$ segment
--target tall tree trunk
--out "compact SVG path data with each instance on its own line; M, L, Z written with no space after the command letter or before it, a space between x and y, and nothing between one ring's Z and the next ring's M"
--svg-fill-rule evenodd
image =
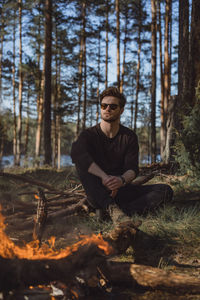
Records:
M61 97L61 68L62 56L62 52L60 48L59 62L58 71L58 90L57 88L58 94L58 106L57 104L58 111L56 119L57 135L57 168L60 169L61 165L61 122L62 120L60 111Z
M189 67L189 0L179 0L179 47L178 52L179 50L178 57L179 58L178 65L178 88L179 102L182 102L180 106L184 105L184 96L187 92L189 88L189 75L188 71Z
M59 115L58 114L56 119L57 127L57 168L60 169L61 167L61 116Z
M169 85L170 79L169 81L170 71L170 67L169 48L169 32L170 18L170 14L171 0L166 0L165 9L165 32L164 51L164 105L165 125L165 130L164 134L165 142L165 148L163 158L166 163L166 153L170 152L166 148L167 128L168 110L169 103L170 97L170 89Z
M137 128L137 124L138 108L138 98L140 86L140 65L141 47L141 36L142 18L141 11L142 9L141 4L141 0L139 2L139 16L138 33L138 60L137 65L136 82L136 91L135 104L135 108L134 125L134 130L135 132Z
M2 68L3 52L4 36L5 23L4 16L4 12L3 3L2 5L0 13L1 11L1 25L0 30L1 28L0 39L0 106L2 103Z
M169 75L168 80L169 80L168 84L169 88L169 98L171 95L171 69L172 53L172 30L173 26L172 21L172 1L170 2L169 11Z
M83 5L83 34L84 32L83 39L83 56L84 74L84 92L83 107L82 124L82 130L84 130L86 126L86 119L87 101L87 69L86 52L86 29L85 31L86 25L86 3L84 0Z
M156 38L157 32L156 24L157 22L157 9L156 0L151 0L152 20L151 33L152 31L152 57L151 61L152 69L152 78L151 97L151 158L152 162L156 162L156 62L157 42L157 36Z
M44 92L44 153L45 158L44 163L48 165L50 165L52 161L52 157L51 136L51 58L52 36L52 0L46 0L45 3L45 58L44 56L45 61Z
M190 63L191 69L191 77L190 75L191 81L190 86L191 92L190 103L188 103L192 109L195 103L195 90L200 80L200 1L198 0L193 0L192 5L192 9L191 28L191 59Z
M117 45L117 85L120 90L120 13L119 4L119 0L115 0L116 16L116 29Z
M16 72L15 67L15 62L16 52L15 48L16 38L16 11L14 8L13 30L13 53L12 70L12 88L13 106L13 151L14 161L14 165L16 165L16 161L17 147L16 149L17 143L17 128L16 111L16 97L15 92L16 88L15 73Z
M30 85L28 84L27 90L28 88L27 95L27 116L26 121L25 136L25 146L24 151L26 159L28 158L28 151L29 135L29 129L30 125L29 127L30 119Z
M161 91L160 108L161 112L160 113L161 124L160 135L160 152L162 160L164 159L165 140L166 124L166 118L164 108L164 82L163 65L163 61L162 42L162 31L161 12L161 0L158 0L158 5L159 23L159 45L160 63L160 79Z
M16 165L20 166L21 152L21 144L22 126L22 100L23 82L22 63L22 0L18 0L19 12L19 93L19 112L17 124L17 150L16 161Z
M38 46L37 65L39 77L37 91L37 124L36 133L35 152L35 162L38 167L40 161L41 147L42 130L43 118L44 99L43 94L44 96L44 80L45 64L45 60L43 60L43 68L42 72L40 69L41 51L41 44L39 41ZM41 26L41 17L39 17L38 31L38 35L40 34ZM39 3L40 7L41 5L41 0ZM40 8L39 6L39 10L40 12Z
M105 63L105 89L107 89L108 85L108 49L109 41L108 37L109 29L109 0L106 0L106 48Z
M77 115L76 132L76 138L79 134L80 128L80 111L81 103L82 85L82 81L83 73L82 75L83 63L83 30L82 28L82 33L80 37L80 42L79 59L79 68L78 89L78 100Z
M99 97L100 81L100 70L101 54L101 35L100 28L99 28L98 47L98 60L97 77L97 93L96 110L96 124L98 124L99 118Z
M53 114L52 127L53 149L53 156L52 154L53 160L53 167L56 167L57 163L57 118L58 100L58 37L57 28L57 24L55 24L55 36L56 34L55 41L55 70L54 89L54 94L52 98L53 102Z
M190 75L188 71L190 67L189 62L189 0L180 0L179 3L179 37L178 60L178 94L177 109L176 107L177 112L175 120L175 127L177 130L181 130L181 119L183 114L187 112L186 108L189 97L189 77Z
M45 63L45 59L43 62L43 68L42 72L40 72L40 68L38 72L43 73L39 76L41 77L39 81L39 88L37 100L37 115L38 113L37 120L36 139L35 152L36 161L36 165L39 165L41 150L42 129L43 121L44 102L44 96L43 98L44 90L44 81Z
M127 40L128 23L128 8L126 4L125 18L125 22L124 37L124 42L123 57L122 70L122 74L120 82L120 92L123 93L124 78L125 74L126 57Z

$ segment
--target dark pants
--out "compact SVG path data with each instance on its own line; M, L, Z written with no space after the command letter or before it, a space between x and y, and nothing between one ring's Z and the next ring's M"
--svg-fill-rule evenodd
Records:
M125 186L120 188L114 200L110 195L110 191L103 186L100 178L91 174L87 172L84 172L77 168L78 173L83 186L87 195L89 204L94 208L100 208L105 209L112 203L117 203L120 208L125 212L130 215L136 212L142 212L149 209L156 207L162 203L168 202L172 199L173 195L173 191L169 185L163 184L141 185L137 185L128 184Z

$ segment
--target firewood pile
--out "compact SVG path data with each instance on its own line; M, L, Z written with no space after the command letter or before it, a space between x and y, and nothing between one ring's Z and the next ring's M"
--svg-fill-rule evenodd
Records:
M69 188L65 191L57 189L50 185L35 179L19 175L4 172L0 172L0 176L20 182L27 183L31 186L35 187L35 190L30 192L24 192L18 193L18 196L29 195L34 200L28 202L18 200L11 203L2 208L2 212L6 217L6 221L9 225L19 229L20 230L27 229L33 227L33 232L35 239L41 240L44 229L46 224L50 223L58 218L60 218L72 215L81 211L87 214L91 208L88 205L86 196L81 184L77 184L76 186ZM132 183L133 184L139 185L147 182L154 177L154 174L150 174L137 177Z

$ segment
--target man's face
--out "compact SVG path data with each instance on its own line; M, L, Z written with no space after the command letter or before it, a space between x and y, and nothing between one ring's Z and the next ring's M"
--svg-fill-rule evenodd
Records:
M115 121L120 119L120 115L123 113L124 109L125 108L120 108L119 101L119 99L115 97L111 96L106 96L102 99L101 106L101 118L105 121L109 123L111 123Z

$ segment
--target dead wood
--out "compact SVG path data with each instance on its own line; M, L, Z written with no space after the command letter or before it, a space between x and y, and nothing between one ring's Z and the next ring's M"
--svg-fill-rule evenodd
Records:
M40 243L41 241L44 230L47 218L48 212L47 201L43 191L40 189L39 189L37 197L38 197L37 212L36 218L35 220L33 232L33 236L35 240L39 240Z
M0 291L6 291L19 288L26 286L42 284L48 284L52 281L58 280L65 283L71 282L75 276L79 271L89 267L91 273L96 272L96 268L101 262L105 260L104 254L96 245L92 244L87 244L89 245L82 246L75 252L68 256L64 258L56 260L54 259L34 260L20 259L15 258L11 259L7 259L0 257Z
M86 200L86 198L83 198L76 203L68 206L67 208L61 208L55 212L49 213L47 217L46 224L50 223L54 220L58 218L68 216L80 211L81 210L83 210L87 212L87 206L85 206ZM31 216L24 215L24 218L16 218L14 214L12 218L11 215L8 220L6 218L5 222L8 223L9 226L14 226L19 230L30 229L33 225L34 227L34 217L33 215Z
M84 204L85 204L86 200L86 198L82 198L84 199L79 200L79 202L69 206L67 208L59 210L59 211L49 214L48 219L47 217L47 222L50 221L51 221L59 217L67 216L79 211L82 209Z
M61 199L54 201L48 202L48 207L54 207L68 205L73 204L79 201L80 199L77 198L79 197L70 197L66 199Z
M104 234L103 235L104 239L108 241L112 246L114 250L115 254L120 254L125 252L128 248L128 247L132 245L136 237L138 231L138 227L141 225L141 221L133 222L131 222L127 221L129 222L124 222L115 227L111 232Z
M134 264L125 262L121 262L111 261L108 260L105 265L101 265L100 269L110 283L115 284L125 284L133 287L138 286L155 289L165 290L170 292L189 293L191 294L200 293L200 279L190 275L182 274L175 273L171 271L166 271L161 269L148 266Z
M69 195L69 193L57 190L52 186L43 182L27 177L20 175L13 174L5 172L0 172L0 176L6 177L17 180L22 180L20 181L26 182L32 185L41 187L46 189L52 191L52 193L55 193L63 195L63 194L68 195Z

